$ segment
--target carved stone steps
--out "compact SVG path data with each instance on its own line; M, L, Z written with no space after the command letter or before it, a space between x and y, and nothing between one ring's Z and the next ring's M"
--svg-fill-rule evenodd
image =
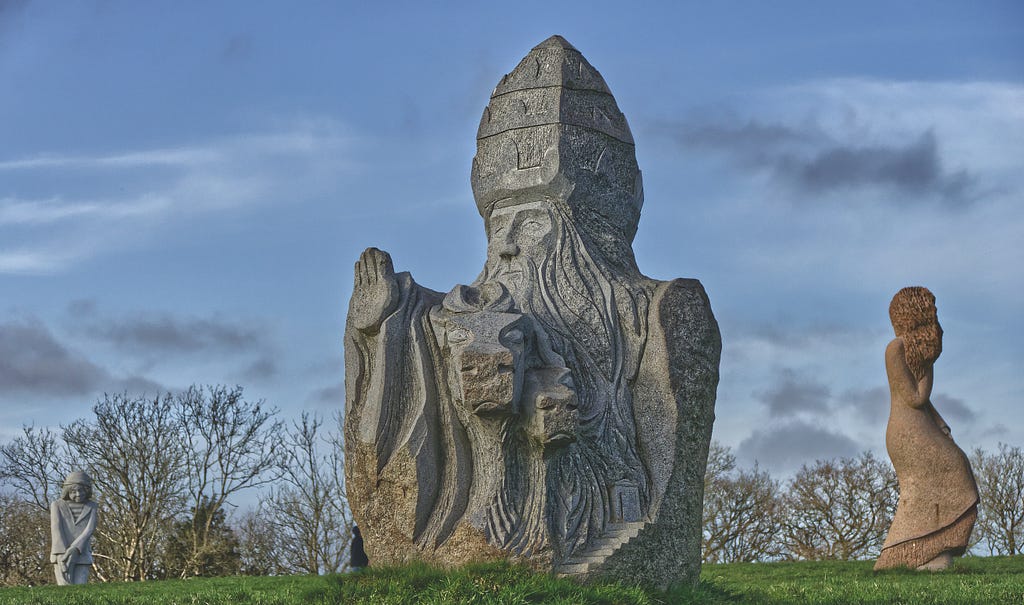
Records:
M633 522L610 524L606 526L606 532L596 540L584 551L577 553L555 568L554 573L560 577L579 575L585 575L600 568L604 561L625 544L638 535L646 523L639 520L639 522Z
M589 572L589 564L583 563L577 564L564 564L558 567L555 573L559 577L564 577L585 574Z

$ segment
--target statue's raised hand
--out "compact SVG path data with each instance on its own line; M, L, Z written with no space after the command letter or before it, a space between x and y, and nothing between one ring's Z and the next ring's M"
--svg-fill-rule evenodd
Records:
M382 321L395 310L399 302L400 293L397 279L390 256L387 252L372 247L366 249L355 264L355 273L354 288L348 316L354 327L366 333L377 333Z

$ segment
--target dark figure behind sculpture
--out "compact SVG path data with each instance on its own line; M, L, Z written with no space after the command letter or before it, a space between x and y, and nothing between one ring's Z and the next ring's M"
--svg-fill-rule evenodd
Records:
M940 570L949 566L953 557L965 553L977 514L978 495L976 483L967 457L953 440L950 428L929 400L933 384L933 365L942 349L942 330L938 322L934 295L924 287L907 287L895 294L890 307L890 315L896 336L886 349L886 366L891 394L891 409L886 435L886 445L899 482L900 494L897 510L875 569L907 567L925 570Z
M352 539L350 546L350 557L349 566L352 571L359 571L369 566L369 561L366 553L364 549L364 544L361 532L358 526L353 526Z

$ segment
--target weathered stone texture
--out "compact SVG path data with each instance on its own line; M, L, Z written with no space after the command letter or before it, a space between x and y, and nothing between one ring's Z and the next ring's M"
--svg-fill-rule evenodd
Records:
M894 518L875 568L902 567L940 569L950 565L951 555L959 556L965 551L977 514L978 492L968 458L953 440L950 428L930 401L933 382L933 364L941 352L942 330L938 322L934 296L924 287L907 287L897 293L890 306L890 313L896 336L886 349L886 366L891 394L891 408L886 434L886 446L899 481L900 497Z
M706 294L697 280L656 281L639 273L631 246L644 199L629 126L600 74L565 40L556 35L537 46L497 86L481 120L471 186L489 238L486 262L478 279L442 294L417 285L407 273L395 273L389 255L371 247L360 257L346 331L346 470L351 506L372 562L389 563L418 559L447 564L502 558L526 562L538 569L582 577L609 575L660 586L696 580L699 570L702 485L713 419L721 340Z

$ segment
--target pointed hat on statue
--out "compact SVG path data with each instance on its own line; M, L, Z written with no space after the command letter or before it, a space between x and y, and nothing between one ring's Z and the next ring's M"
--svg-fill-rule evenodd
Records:
M555 35L533 48L517 67L498 83L482 116L477 137L477 152L472 165L472 186L478 209L486 221L494 209L544 200L566 215L571 222L598 241L613 237L633 241L643 201L641 174L636 162L634 141L628 125L601 74L563 37Z

